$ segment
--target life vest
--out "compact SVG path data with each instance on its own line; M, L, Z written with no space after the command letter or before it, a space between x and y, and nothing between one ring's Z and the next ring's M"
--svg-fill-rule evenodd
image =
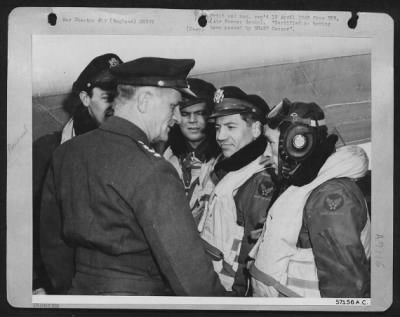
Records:
M71 118L66 124L63 129L62 132L61 136L61 140L60 144L61 144L75 137L74 122L73 118Z
M198 160L194 163L196 168L191 168L191 179L190 183L188 187L185 186L185 191L189 200L189 204L191 209L192 215L196 222L197 225L203 213L205 207L206 201L208 201L210 195L215 186L209 183L208 178L210 174L215 162L215 157L206 162L202 162ZM177 171L179 176L183 183L183 174L181 164L178 157L174 155L170 147L168 147L163 155L165 159L171 163Z
M312 191L317 187L330 179L343 177L356 178L362 177L368 170L368 159L365 153L359 146L346 146L339 149L329 157L319 172L318 176L310 183L301 187L291 186L276 200L269 212L262 234L256 244L248 255L255 260L250 269L253 296L260 297L275 297L279 296L296 297L320 297L319 284L316 266L312 249L301 249L296 246L300 232L305 204ZM367 222L361 233L360 239L363 245L366 256L370 258L370 220L368 216Z
M221 258L213 261L214 270L218 273L222 284L226 289L230 291L234 282L235 276L238 269L238 260L241 246L244 234L244 227L237 224L237 211L234 199L238 189L251 177L265 168L262 162L262 155L249 164L238 170L230 172L221 179L212 192L208 203L198 226L201 237L210 245L220 251Z

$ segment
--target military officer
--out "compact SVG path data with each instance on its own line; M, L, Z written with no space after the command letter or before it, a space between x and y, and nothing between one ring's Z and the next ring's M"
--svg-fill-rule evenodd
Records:
M188 82L192 90L198 97L186 98L180 105L181 119L181 123L172 128L169 135L169 146L163 155L167 160L173 164L184 184L187 197L190 203L191 211L197 224L205 205L206 200L202 194L203 190L202 185L207 173L203 171L212 165L221 150L215 139L215 129L213 123L207 121L213 107L213 98L216 89L212 84L201 79L195 78L188 78Z
M191 214L182 183L174 167L169 163L150 146L151 142L166 141L171 126L180 121L179 105L183 94L193 94L188 87L186 77L194 65L194 59L170 59L143 57L115 67L111 70L118 83L118 93L115 101L114 116L110 118L97 129L74 139L62 145L55 151L45 185L42 202L41 229L42 255L53 286L64 294L218 296L226 293L213 269L211 261L206 254ZM68 265L61 267L55 265L54 258L63 258Z
M258 95L249 95L237 86L227 86L216 90L214 97L214 108L210 118L215 121L216 139L222 150L221 155L217 157L211 169L209 180L204 187L208 191L214 186L199 225L202 238L222 253L223 257L214 261L214 268L219 275L226 289L231 290L236 294L242 296L249 293L248 283L249 281L245 265L248 253L255 243L252 238L252 231L256 230L265 219L266 211L269 207L273 189L273 183L270 173L266 170L271 160L263 154L268 153L267 140L262 133L262 126L269 108L266 102Z
M73 117L66 124L63 129L61 143L65 142L75 136L86 132L98 127L112 112L111 104L116 94L116 84L109 71L113 67L119 65L123 62L116 54L108 53L94 58L81 73L73 85L72 92L79 96L80 102Z
M39 234L38 227L40 211L40 202L43 184L52 154L57 147L75 136L83 134L96 128L100 125L111 112L111 105L116 93L116 85L108 69L123 63L119 56L113 53L108 53L96 57L85 67L73 84L71 96L79 97L79 103L74 111L74 114L66 124L61 131L45 135L36 140L33 145L33 193L34 201L33 205L34 209L34 268L33 289L35 293L52 292L51 287L46 277L46 273L41 262L39 251Z

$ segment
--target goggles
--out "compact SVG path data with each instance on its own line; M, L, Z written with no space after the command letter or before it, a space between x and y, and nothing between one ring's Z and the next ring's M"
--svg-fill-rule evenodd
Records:
M295 111L293 111L292 106L295 103L291 103L288 99L285 98L270 111L266 118L267 122L266 122L271 129L275 129L279 127L283 122L296 123L302 123L311 127L315 127L326 126L325 119L317 120L310 118L303 118Z

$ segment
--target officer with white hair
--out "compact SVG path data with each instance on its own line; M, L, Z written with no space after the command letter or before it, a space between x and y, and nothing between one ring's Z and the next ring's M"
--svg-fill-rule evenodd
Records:
M195 64L193 59L170 59L150 57L144 57L114 67L111 72L116 79L118 93L115 100L114 114L97 129L64 143L55 151L43 191L41 221L41 249L44 263L53 286L59 293L81 295L137 295L222 296L226 293L213 269L196 228L182 184L174 167L152 148L151 142L167 141L170 128L180 120L179 105L184 94L191 94L186 77Z

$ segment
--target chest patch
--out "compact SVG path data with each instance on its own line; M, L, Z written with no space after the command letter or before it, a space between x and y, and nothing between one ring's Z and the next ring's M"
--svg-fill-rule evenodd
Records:
M329 194L325 199L324 203L324 207L328 210L333 212L339 209L343 206L344 202L344 198L341 195L337 194Z
M258 187L258 193L260 196L267 197L269 196L272 190L272 186L269 183L265 182L261 182Z

